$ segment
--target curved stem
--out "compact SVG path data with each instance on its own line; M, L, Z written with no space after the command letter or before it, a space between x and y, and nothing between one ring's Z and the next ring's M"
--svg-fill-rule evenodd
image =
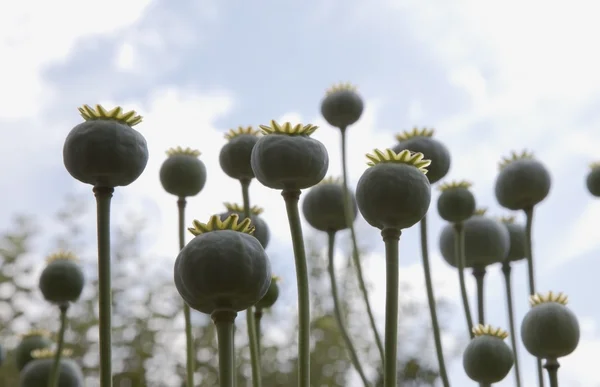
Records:
M97 203L97 234L98 242L98 277L99 289L98 293L99 301L99 341L100 363L100 385L103 387L112 387L112 378L111 363L112 357L111 350L112 346L111 337L111 308L112 304L111 289L111 260L110 251L111 247L110 238L110 209L111 199L115 188L109 187L94 187L93 191L95 195Z
M352 342L343 320L338 293L337 286L334 263L335 241L335 231L328 232L328 273L329 275L334 308L334 314L340 333L341 334L347 349L351 362L358 373L363 383L366 387L370 385L362 367L355 348Z
M298 207L299 196L301 192L299 190L289 191L285 190L281 193L285 201L287 213L292 239L295 262L297 280L298 300L299 321L298 338L298 387L310 387L310 311L309 280L307 262Z
M257 348L259 356L259 360L260 362L261 354L261 340L260 342L261 334L261 322L263 314L263 312L262 308L255 308L254 313L255 329L257 336Z
M185 324L186 348L186 386L194 386L195 358L194 349L194 345L191 322L191 311L189 306L184 301L183 308ZM185 245L185 217L186 197L180 197L177 202L178 208L178 222L179 244L179 250L183 249Z
M465 261L464 236L463 223L455 223L454 226L455 233L454 253L454 257L457 262L457 269L459 276L459 281L462 301L469 334L471 339L474 338L472 317L471 314L464 276Z
M57 345L52 368L48 385L50 387L58 387L59 377L60 373L59 371L60 365L60 361L64 344L64 337L66 329L67 321L67 312L69 305L68 303L59 305L60 313L60 326L57 339Z
M352 245L352 256L353 262L356 272L359 288L365 304L369 321L382 362L384 358L384 351L382 341L378 331L373 312L371 307L363 274L362 266L353 219L348 185L346 137L346 129L344 126L341 130L341 145L342 161L343 183L343 196L346 220L350 230Z
M220 387L234 387L235 383L235 359L234 336L234 323L237 313L229 310L219 310L214 312L213 312L211 316L216 327L218 342L219 370L219 379Z
M486 272L485 267L477 267L473 269L472 273L476 281L477 294L478 316L478 323L485 326L485 311L484 288L484 280Z
M445 364L442 346L440 329L437 315L435 298L433 290L433 283L431 275L431 271L429 261L427 234L427 214L421 221L420 226L422 259L426 285L427 295L431 318L434 339L437 355L439 367L439 373L444 387L448 387L450 386Z
M262 383L259 348L259 339L255 325L255 321L253 315L253 308L251 305L246 311L246 323L247 327L250 353L250 358L252 373L252 387L260 387ZM250 212L249 187L251 180L240 180L242 191L244 210L244 216L249 219L251 215Z
M546 361L543 367L547 370L550 382L550 387L558 387L558 383L557 372L560 365L556 359L546 359Z
M384 387L396 387L398 378L397 371L397 352L399 293L399 239L402 232L398 229L384 228L381 233L385 244L386 262L386 303L385 326L385 347L384 370Z
M510 261L503 261L502 266L502 270L505 282L507 306L508 315L512 349L513 349L514 363L514 371L516 382L516 387L521 387L521 382L518 355L516 335L514 320L513 305L512 295L511 276L511 265Z

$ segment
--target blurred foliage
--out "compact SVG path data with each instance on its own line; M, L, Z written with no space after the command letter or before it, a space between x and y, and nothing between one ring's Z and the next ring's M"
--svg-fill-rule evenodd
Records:
M79 362L86 376L86 386L98 386L97 328L98 312L94 230L90 230L89 224L95 224L91 198L69 197L65 207L59 211L52 228L34 227L36 219L20 216L15 218L10 229L0 236L0 345L8 349L7 358L0 368L0 386L18 386L18 374L10 351L19 341L18 335L37 327L57 332L59 310L43 300L37 288L37 278L44 265L43 252L33 247L49 243L52 249L70 249L80 256L87 278L86 288L80 300L69 309L69 324L66 334L66 346L73 349L73 358ZM113 224L113 367L115 387L142 387L181 386L185 369L185 342L180 299L172 283L172 259L152 256L151 252L140 250L145 219L130 213L126 225ZM347 386L353 370L348 359L331 310L324 243L315 236L307 238L307 249L310 256L313 346L311 368L313 386ZM266 311L261 324L263 333L263 385L267 387L296 386L296 314L289 301L276 304L273 311ZM402 320L406 326L400 328L401 342L413 341L413 354L400 349L399 380L401 386L432 386L438 377L427 323L413 323L424 310L428 317L427 306L404 299L401 306ZM366 369L376 386L381 386L379 357L363 309L349 258L340 270L339 285L346 321L351 322L349 328ZM212 322L205 316L195 313L194 335L197 352L197 382L199 386L216 386L218 372L216 335ZM238 368L238 387L249 386L250 367L245 331L245 318L241 312L237 320L236 340ZM295 280L290 278L286 286L294 286ZM409 294L411 289L402 289L403 294Z

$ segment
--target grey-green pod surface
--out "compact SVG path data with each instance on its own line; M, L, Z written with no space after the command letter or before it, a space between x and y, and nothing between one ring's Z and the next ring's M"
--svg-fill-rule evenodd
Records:
M220 152L219 159L220 165L222 169L229 177L240 180L249 180L254 179L255 175L251 165L251 155L254 147L259 138L258 136L259 132L251 127L240 127L236 130L230 130L226 137L228 141L222 148Z
M39 287L45 299L49 302L56 304L67 304L78 300L83 290L85 279L83 272L78 263L71 259L62 259L58 258L49 262L42 272L39 279Z
M418 152L423 154L425 159L431 160L431 164L428 167L427 177L432 185L446 176L450 168L451 162L450 154L448 149L444 144L433 137L434 132L433 129L420 129L416 128L411 131L404 132L396 136L398 143L392 148L397 154L405 149L414 152Z
M501 169L497 177L495 185L495 193L498 203L505 208L512 210L523 210L531 208L545 199L549 193L551 186L551 178L549 173L545 166L540 162L534 159L530 153L524 152L520 155L513 153L512 159L505 159L501 165Z
M46 387L51 374L54 358L44 358L42 359L35 359L28 364L20 373L20 387ZM62 358L59 366L58 387L84 387L84 377L80 367L74 360L66 358Z
M586 179L586 186L588 190L592 195L596 197L600 197L600 163L594 163L591 167Z
M251 214L251 222L255 229L254 233L252 235L259 241L262 246L266 249L270 240L270 231L268 226L266 222L263 218L255 214ZM245 217L243 210L228 210L227 212L220 214L221 221L224 221L230 216L234 214L238 215L240 221L244 221Z
M344 203L344 188L341 183L332 179L324 181L310 189L305 195L302 206L303 214L307 222L314 228L320 231L331 232L336 232L350 227L346 221ZM357 204L353 193L348 191L349 199L351 203L352 213L352 221L356 220L357 212Z
M518 261L526 258L526 235L525 228L523 225L515 223L513 218L506 218L500 220L505 226L509 232L510 246L506 259L510 261Z
M498 382L502 380L507 376L514 364L514 357L511 348L504 342L503 338L490 335L480 335L472 339L463 353L463 367L467 375L473 380L479 383L489 384Z
M340 128L345 128L357 122L360 118L364 109L364 104L362 99L353 86L349 84L339 84L328 90L325 97L321 103L321 114L330 125Z
M46 349L51 347L53 343L46 332L40 333L34 331L24 336L14 351L15 362L17 367L20 371L23 370L26 365L33 360L31 353L32 351L40 349Z
M279 281L278 277L273 276L269 287L267 291L263 297L255 305L256 308L265 309L271 308L277 300L279 296L279 287L278 283Z
M454 182L440 185L441 194L438 198L437 205L438 212L441 218L452 223L460 223L465 221L473 215L476 207L476 203L474 195L470 190L470 184L466 182L463 181L459 182Z
M162 186L165 191L180 198L191 197L196 195L201 192L205 185L207 177L207 173L205 165L199 158L200 152L189 148L183 149L179 147L167 151L168 157L163 163L160 169L159 175Z

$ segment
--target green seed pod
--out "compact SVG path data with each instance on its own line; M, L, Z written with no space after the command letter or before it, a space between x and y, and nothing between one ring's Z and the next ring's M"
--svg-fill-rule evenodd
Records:
M50 333L44 330L33 330L23 335L20 342L14 350L15 362L18 369L20 372L33 358L30 353L35 350L50 348L53 343L50 337Z
M428 171L427 176L431 184L433 184L445 177L449 170L451 162L449 150L444 144L433 138L434 130L425 128L421 129L415 128L411 131L406 131L397 135L396 138L399 143L392 148L397 153L405 149L423 154L425 158L431 161Z
M510 158L504 158L500 164L500 172L496 179L495 188L495 194L499 204L504 207L511 210L523 210L527 208L532 207L544 200L550 191L551 183L551 178L549 173L543 164L533 158L534 155L524 150L520 155L513 151Z
M252 235L260 242L265 250L270 240L270 232L267 224L259 215L263 213L263 209L257 206L252 206L250 209L250 215L251 223L255 228ZM227 212L220 214L221 221L225 221L230 216L234 214L238 215L240 221L245 220L244 209L241 205L230 203L224 203L227 210Z
M590 171L587 176L586 183L588 191L595 197L600 197L600 162L592 163L590 167Z
M500 219L500 222L504 224L507 229L509 233L510 245L509 251L506 259L510 261L518 261L526 258L526 237L525 226L515 223L515 218L512 216L509 217L504 217Z
M374 154L367 154L369 168L362 175L357 185L356 196L358 207L362 215L369 224L379 229L392 228L401 230L411 227L423 218L427 212L431 201L431 189L429 181L425 176L430 160L424 160L422 153L413 153L407 150L401 152L397 155L391 148L384 151L374 150Z
M65 167L74 178L84 183L99 187L108 187L127 186L136 180L142 173L147 165L148 157L147 143L144 137L131 127L140 123L143 119L135 111L123 112L121 107L117 107L110 111L106 111L102 106L96 105L95 110L86 104L78 110L86 121L73 128L66 138L63 149L63 159Z
M84 275L78 263L77 257L73 254L69 252L58 252L47 257L47 265L41 274L39 280L39 287L45 299L49 302L60 305L77 301L82 293L85 281Z
M228 141L221 150L219 158L220 164L222 169L229 177L240 180L252 180L255 176L251 164L251 157L254 146L258 140L259 130L254 130L251 126L245 127L240 127L236 130L231 130L224 136Z
M364 106L363 101L359 94L356 92L356 88L349 83L340 83L327 90L325 98L321 101L321 113L327 122L334 127L345 128L357 122L360 118L363 112Z
M169 149L166 153L168 157L164 162L161 167L159 175L161 183L166 192L181 198L196 196L205 186L207 175L206 168L203 162L198 158L201 153L195 149L178 147Z
M309 137L318 127L310 124L304 126L300 124L293 126L288 122L280 126L276 121L271 121L271 126L260 126L265 135L258 140L252 151L251 164L257 180L262 184L272 189L291 190L300 190L314 186L324 178L328 170L329 162L327 150L322 143Z
M499 262L505 259L510 248L510 237L508 231L504 225L495 219L485 216L485 209L475 210L475 213L473 216L463 223L464 230L465 252L465 267L470 268L484 268L489 265ZM455 257L454 247L455 239L455 233L453 225L449 224L443 228L440 238L439 244L441 253L444 259L453 267L458 267Z
M256 238L251 236L253 229L248 218L238 224L238 216L234 214L222 222L218 216L212 216L207 224L193 221L194 228L188 228L196 236L179 253L174 266L174 279L176 287L181 296L190 307L203 313L210 314L217 310L231 310L237 312L244 310L260 301L269 288L272 276L269 260L263 248Z
M445 220L452 223L460 223L470 218L474 213L476 204L474 196L469 189L471 187L471 183L464 181L459 181L442 184L439 187L441 193L438 199L437 206L440 217Z
M514 360L513 353L510 347L505 343L504 339L508 337L508 333L498 328L493 328L490 326L477 325L473 330L475 337L470 341L463 354L463 367L467 375L474 381L479 383L488 384L499 382L507 376L514 364Z
M279 277L273 275L270 285L266 293L261 299L255 306L258 309L267 309L272 307L277 300L279 296L279 287L278 282L280 281Z
M339 179L327 178L306 193L303 203L302 208L305 219L312 227L320 231L335 232L348 228L349 226L346 221L344 203L344 188ZM352 220L355 221L357 214L357 207L353 192L348 192L352 208Z
M523 343L528 352L536 357L546 359L555 359L569 355L576 349L580 338L580 331L577 317L567 306L568 297L561 293L550 292L545 295L537 294L530 297L531 308L523 319L521 327L521 335Z
M55 352L48 349L34 350L33 355L35 359L30 362L20 373L20 387L46 387L50 378L54 361L53 357ZM84 376L80 367L74 360L68 358L71 352L68 350L63 350L58 371L59 372L57 385L61 387L84 387Z

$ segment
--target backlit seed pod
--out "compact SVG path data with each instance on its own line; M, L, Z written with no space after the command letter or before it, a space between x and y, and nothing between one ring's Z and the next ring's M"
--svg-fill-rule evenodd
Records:
M258 181L265 186L273 189L294 191L308 188L314 186L324 178L327 172L329 164L328 154L325 145L309 136L319 127L310 124L306 125L298 124L293 126L288 122L281 125L271 120L271 126L260 126L265 135L258 140L253 149L251 160L252 168Z
M195 149L178 147L169 149L166 153L168 157L163 163L160 170L159 175L161 183L166 192L181 198L196 196L205 186L207 176L205 164L198 158L201 153Z
M544 200L547 196L551 187L551 178L549 172L543 164L533 158L533 154L525 151L519 154L512 152L511 157L503 159L500 163L500 171L497 177L495 185L495 194L499 204L504 207L511 210L523 210L534 206Z
M460 223L465 221L471 217L474 213L476 204L474 196L470 190L471 183L464 181L455 181L448 183L440 184L439 189L441 193L438 199L437 206L440 217L445 220L452 223Z
M463 223L464 231L465 260L466 262L465 267L470 268L484 268L489 265L499 262L505 259L510 248L510 237L508 231L504 225L497 220L490 217L485 216L485 209L476 210L474 215ZM453 225L449 224L444 227L440 236L439 244L441 253L444 259L453 267L458 267L458 263L455 258L455 233Z
M272 276L269 259L259 241L251 235L253 228L249 218L238 224L238 216L234 214L222 222L216 214L206 224L195 221L189 231L196 236L179 253L174 266L174 279L176 287L181 296L190 307L203 313L210 314L218 310L242 311L255 304L263 298L269 288Z
M509 233L510 245L509 251L506 259L510 261L518 261L526 258L526 235L525 228L523 225L515 223L515 218L512 216L508 217L504 217L500 219L500 222L504 224L507 229Z
M277 300L279 296L279 286L278 284L280 280L279 277L273 275L272 278L271 283L265 295L261 299L255 306L258 309L267 309L272 307Z
M336 232L350 227L346 221L344 203L344 188L342 182L338 179L329 178L324 180L309 190L305 195L302 206L303 214L307 222L314 228L320 231L331 232ZM357 207L355 198L353 193L349 191L348 194L352 209L352 221L356 220L357 212Z
M32 355L35 358L20 372L20 387L44 387L48 385L48 381L51 376L55 352L49 349L34 350ZM84 377L81 369L75 361L69 358L71 351L63 349L58 371L58 381L57 385L61 387L84 387Z
M600 197L600 162L590 164L590 170L587 176L586 181L586 185L588 190L592 195L596 197Z
M439 141L433 138L434 130L425 128L419 129L415 127L412 131L406 131L395 136L398 142L393 148L394 152L398 153L405 149L414 152L418 152L423 154L425 159L431 160L431 163L428 167L427 177L432 185L433 184L445 177L450 168L451 161L449 151L445 145Z
M254 129L250 126L246 127L240 127L236 130L231 130L224 136L228 141L221 150L219 157L220 164L222 169L229 177L240 180L250 180L255 177L254 172L251 166L251 156L253 148L259 138L260 131Z
M108 187L127 186L136 180L142 173L147 165L148 157L147 143L144 137L132 127L142 122L142 117L137 115L135 111L124 112L120 106L108 111L98 104L95 108L85 105L78 109L85 121L73 128L66 138L63 149L63 159L65 167L74 178L84 183L99 187Z
M422 153L413 153L407 150L401 152L397 155L391 148L384 151L375 150L373 154L368 154L369 166L361 177L357 185L356 196L359 211L370 225L379 229L391 228L400 230L408 228L419 222L427 213L431 199L431 189L430 184L426 176L429 160L424 160Z
M499 382L507 376L514 364L514 359L512 349L503 341L508 337L508 333L498 328L493 328L490 326L477 325L473 330L475 337L470 341L463 354L463 367L467 375L474 381L479 383L488 384Z
M523 343L528 352L534 356L544 359L555 359L569 355L576 349L580 339L580 330L577 317L567 306L568 297L562 293L556 293L550 292L543 295L538 293L530 297L531 308L523 319L521 327L521 335Z
M252 235L257 238L265 250L270 240L270 232L267 224L260 216L264 210L257 206L252 206L250 209L250 215L251 223L255 228ZM221 221L225 221L230 216L234 214L238 215L240 221L245 220L244 209L242 205L231 203L224 203L227 210L227 212L220 214Z
M363 112L364 106L362 99L356 91L356 88L349 83L340 83L327 90L325 98L321 101L321 113L327 122L331 125L340 128L345 128L357 122L360 118Z
M39 287L45 299L49 302L60 305L67 304L77 301L82 293L85 281L84 275L76 256L70 252L58 252L47 257L47 265L41 274L39 280Z
M50 333L44 330L33 330L23 335L20 342L14 350L15 362L20 372L33 358L31 352L38 349L50 348L53 343L50 337Z

